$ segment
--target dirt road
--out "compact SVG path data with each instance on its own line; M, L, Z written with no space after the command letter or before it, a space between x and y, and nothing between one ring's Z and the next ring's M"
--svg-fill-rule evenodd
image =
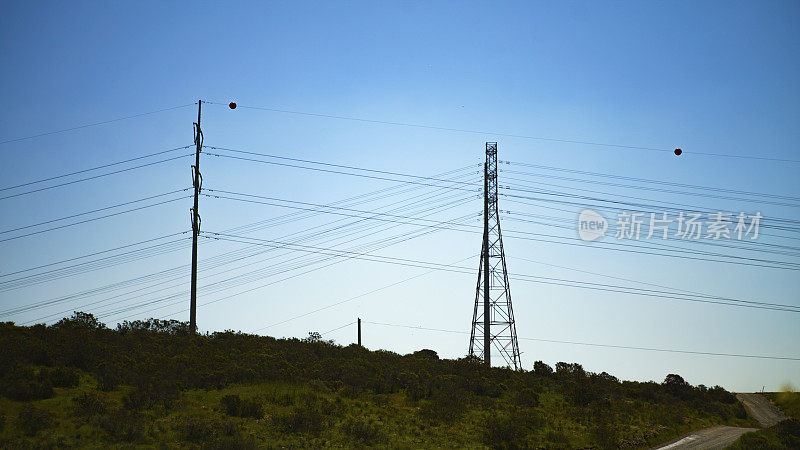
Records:
M765 397L759 394L745 393L739 393L737 398L745 407L750 415L754 418L764 427L768 427L788 418L777 408Z
M659 450L700 449L723 449L735 442L742 434L757 430L753 428L744 428L724 426L716 426L698 431L655 448ZM765 397L759 394L737 394L737 399L742 403L749 414L759 422L762 426L766 427L776 424L787 417L779 410Z
M742 434L757 430L753 428L744 428L724 426L717 426L695 432L657 448L660 450L672 449L670 450L687 449L723 449L735 442Z

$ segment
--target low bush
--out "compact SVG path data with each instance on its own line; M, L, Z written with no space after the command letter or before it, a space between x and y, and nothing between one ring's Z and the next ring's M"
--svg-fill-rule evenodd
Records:
M136 388L123 398L123 405L127 408L133 410L148 409L159 405L165 409L171 409L180 398L181 392L176 384L165 382L156 383L143 385Z
M373 421L367 421L360 419L348 418L342 426L344 433L350 438L352 443L356 443L362 445L373 445L383 440L380 424Z
M80 375L77 370L62 366L48 369L42 369L41 376L46 379L49 380L53 387L64 388L70 388L78 386L80 379Z
M139 441L144 437L145 431L145 423L144 418L140 413L124 409L117 409L101 417L99 422L102 429L110 435L113 440L128 442L135 442Z
M117 369L107 364L100 364L96 370L95 374L97 381L97 388L103 391L111 391L117 388L117 387L122 381Z
M73 398L74 413L79 416L86 417L102 415L106 413L108 405L108 402L103 394L96 392L85 392Z
M194 415L179 418L175 427L181 440L192 442L202 442L210 440L215 435L215 421L201 416Z
M256 441L253 437L246 437L239 434L231 436L224 436L203 444L202 448L205 450L254 450L260 448Z
M420 411L421 416L426 420L433 423L451 423L457 420L462 416L466 409L465 392L460 390L452 377L438 377L435 383L437 386L432 392L430 399L422 404Z
M47 410L41 409L27 403L20 411L17 418L17 426L22 433L27 436L35 436L39 431L52 427L55 423L53 414Z
M538 406L539 402L539 396L537 392L530 388L524 388L519 391L515 397L515 402L518 406L529 407L534 407Z
M228 415L238 417L247 417L259 419L262 418L264 414L262 404L252 399L248 400L240 398L238 395L226 395L221 400L222 407Z
M526 431L524 428L524 422L520 420L519 414L514 411L511 411L505 414L494 413L486 422L483 435L484 443L488 446L494 448L503 448L507 449L524 448Z
M47 379L36 375L32 368L18 366L13 368L5 375L0 383L0 389L3 395L13 400L20 401L27 401L51 398L54 394L52 383Z
M320 408L312 405L301 405L286 413L274 415L272 418L273 423L279 428L286 432L293 433L308 433L314 435L318 434L325 428L327 420L326 416Z
M773 426L754 432L744 434L729 448L737 450L740 449L763 449L767 450L778 449L796 449L800 448L800 421L797 419L787 419Z

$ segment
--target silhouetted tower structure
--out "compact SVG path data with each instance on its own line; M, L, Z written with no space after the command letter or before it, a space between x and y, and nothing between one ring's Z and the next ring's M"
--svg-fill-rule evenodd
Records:
M472 324L469 353L482 359L486 365L491 365L491 356L494 349L501 355L506 365L516 370L522 368L513 312L508 275L502 241L498 205L497 160L497 142L486 142L486 161L484 167L484 232Z

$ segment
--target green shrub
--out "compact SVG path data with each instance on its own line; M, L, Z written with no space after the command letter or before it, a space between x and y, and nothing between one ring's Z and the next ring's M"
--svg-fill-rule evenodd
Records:
M171 409L180 398L181 392L176 384L163 381L155 383L141 385L126 395L123 399L123 405L127 408L133 410L149 409L155 406L160 406L166 409Z
M272 417L273 423L279 428L286 432L293 433L308 433L314 435L318 434L325 428L326 422L326 417L320 407L306 404L294 408L290 411L286 413L276 415Z
M107 364L100 364L95 372L98 384L98 389L105 391L113 391L122 381L117 369Z
M536 375L548 377L553 375L554 372L552 367L548 365L542 361L536 361L533 366L533 370Z
M371 445L380 442L383 438L380 425L378 423L371 421L365 421L361 419L348 418L342 426L343 431L351 440L351 442L363 445Z
M486 422L483 435L483 440L486 445L493 448L511 449L522 448L526 447L524 441L526 433L523 422L519 420L519 415L512 411L504 414L500 413L493 414Z
M434 423L451 423L456 421L462 416L466 409L466 403L463 398L463 394L453 390L439 390L434 393L429 400L422 404L420 409L420 413L425 420Z
M238 417L249 417L258 419L262 418L264 414L262 406L260 403L254 400L248 400L242 399L237 395L226 395L221 400L222 406L228 415Z
M537 392L530 388L524 388L518 392L515 398L515 403L519 406L530 407L534 407L538 406L539 402L539 396Z
M240 433L232 436L224 436L203 444L202 448L205 450L254 450L260 448L254 438L242 436Z
M181 440L192 442L202 442L210 440L215 433L215 424L213 420L196 415L179 418L175 427Z
M275 405L282 406L291 406L295 404L295 396L293 390L285 389L274 388L263 391L262 397L265 401Z
M49 369L43 369L41 375L45 378L49 380L53 387L66 388L77 387L80 380L80 375L78 371L74 369L66 367L56 367Z
M54 395L52 386L49 382L33 379L28 380L22 379L15 379L5 383L3 388L5 396L14 400L21 401L29 401L50 398Z
M787 419L773 426L754 432L744 434L729 448L734 449L763 449L767 450L778 449L795 449L800 448L800 421L796 419Z
M52 383L45 378L36 375L32 368L17 366L11 369L3 378L0 387L3 395L11 399L19 401L29 401L50 398L54 395Z
M52 427L54 424L54 416L51 412L41 409L29 404L25 404L18 414L17 421L17 426L22 433L28 436L34 436L40 431Z
M141 440L145 433L145 424L143 416L137 412L124 409L117 409L101 417L99 422L101 427L115 440L129 442L135 442Z
M569 448L571 443L568 436L561 431L551 430L546 433L545 437L547 444L547 448Z
M106 413L108 405L108 403L104 395L97 392L85 392L73 398L74 411L76 415L86 417L102 415Z

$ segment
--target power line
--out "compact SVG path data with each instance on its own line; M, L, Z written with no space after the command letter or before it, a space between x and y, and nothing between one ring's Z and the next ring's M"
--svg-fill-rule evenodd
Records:
M776 198L788 200L800 201L800 197L794 196L786 196L768 193L764 193L738 190L708 186L680 183L653 179L632 177L606 173L564 168L551 166L506 160L501 162L510 165L553 171L597 177L614 179L651 184L656 184L675 187L686 188L744 195L759 196L767 198ZM529 172L519 172L522 173L531 173Z
M538 174L520 171L506 170L501 172L542 178L553 179L564 181L623 188L673 194L727 200L765 204L797 208L800 207L800 203L792 203L772 201L764 198L749 198L733 197L703 192L680 191L656 187L642 186L601 181L599 180L590 180L559 176L544 174ZM536 185L542 184L565 188L570 188L565 186L559 185L536 182L529 180L511 177L503 177L503 180L507 180Z
M800 257L800 248L791 246L787 246L756 241L729 241L732 242L745 244L745 246L731 245L728 241L688 240L682 240L677 242L715 246L753 252L764 253L795 257ZM576 227L551 223L518 218L517 215L531 217L537 217L537 215L520 212L515 210L511 211L506 210L502 213L507 216L508 220L574 231ZM657 240L652 243L654 245L671 249L679 249L684 250L684 247L667 245ZM555 221L565 223L564 219L546 216L538 216L538 217ZM749 247L746 245L772 247L785 250L775 250L760 248ZM719 255L718 253L704 252L702 254L715 255ZM646 242L647 240L638 240L632 239L636 242Z
M554 190L539 190L511 185L504 185L500 188L512 192L516 191L521 192L562 197L620 205L631 207L648 208L662 212L666 210L673 212L702 213L703 214L715 213L719 211L711 211L698 206L681 203L671 202L662 202L662 205L647 203L639 203L593 196L575 194ZM658 201L648 198L639 197L592 190L582 189L580 191L609 196L621 197L648 202L654 202ZM771 228L778 229L785 231L797 231L797 229L790 226L772 225ZM569 187L559 185L545 184L551 186L568 189ZM800 223L800 222L793 219L782 219L783 221ZM689 210L678 208L676 207L693 208Z
M445 181L429 177L423 177L409 174L369 169L358 167L341 165L309 160L304 160L260 153L214 147L208 147L253 155L296 161L312 164L318 164L354 170L364 171L398 176L415 178L430 181ZM231 158L245 161L312 170L331 173L370 178L390 181L401 182L416 183L409 180L400 180L368 175L296 165L234 156L209 153L212 156ZM556 191L538 191L522 188L513 188L507 185L500 188L549 195L560 195L587 200L600 201L610 201L591 197L572 194L568 194ZM630 206L648 206L643 204L620 201L612 201L610 202ZM462 185L474 186L478 183L461 182ZM777 225L764 225L771 228L786 229ZM696 208L696 206L675 203L675 205ZM631 198L652 201L651 199L643 199L639 197L629 197ZM675 210L675 207L670 207L671 210ZM604 192L597 192L603 194L609 194ZM420 183L426 186L427 183ZM454 185L453 189L458 189Z
M0 191L3 191L31 185L62 178L101 169L123 164L160 155L179 150L186 149L194 145L188 145L190 146L177 147L170 149L145 155L125 160L89 168L65 174L50 177L20 184L3 188L0 188Z
M762 359L779 360L800 361L800 357L773 356L745 354L696 351L646 347L592 343L575 341L520 337L519 339L524 340L572 345L577 345L610 348L660 352L713 356ZM361 321L365 323L382 326L395 327L427 331L460 334L470 334L465 332L459 331L417 326L394 324L381 322Z
M368 218L363 216L339 213L326 210L330 209L372 215L368 219L381 220L374 216L382 216L394 219L400 219L415 220L443 224L444 222L428 219L424 219L408 216L385 213L374 212L343 207L329 206L307 202L303 202L251 194L245 194L222 190L206 189L207 192L236 195L249 198L242 199L214 194L202 194L208 197L254 203L272 206L296 209L305 211L326 212L333 214L341 214L349 217ZM264 202L251 200L251 198L270 200L273 202ZM304 206L291 206L275 202L280 202ZM463 203L465 199L456 200L457 203ZM387 221L396 222L395 220L386 219Z
M660 246L669 247L666 251L679 252L679 253L712 256L729 259L723 260L697 257L683 256L653 252L653 248L648 246L629 244L624 245L623 248L611 248L606 246L623 246L618 243L594 243L592 247L634 253L685 258L706 261L762 267L775 268L790 270L800 270L797 264L783 261L754 258L702 251L690 250L666 244L655 243ZM316 209L255 200L221 196L217 196L217 198L239 201L249 203L261 204L302 210L326 212L330 214L365 218L364 216ZM567 242L551 241L518 236L513 235L517 234L534 235L562 239L566 237L537 233L526 232L515 230L508 230L513 238L535 241L539 241L569 245L582 245L574 242ZM411 223L389 218L378 218L372 217L371 220L375 220L414 225ZM457 231L476 233L478 231L449 227L441 225L432 226ZM633 250L629 247L646 249L650 251L641 251ZM414 218L405 217L409 220ZM464 226L475 228L475 226Z
M503 193L498 194L507 198L506 201L518 204L532 206L539 208L544 208L568 213L574 218L578 211L559 208L550 205L557 204L572 206L576 206L582 208L591 208L611 213L619 213L619 210L604 205L574 202L564 200L536 197L525 196ZM800 241L800 237L780 234L772 234L764 232L759 232L760 235L774 237L796 241ZM748 242L754 243L762 241L742 240L740 242ZM653 211L642 211L645 212L655 212ZM653 206L654 209L659 206ZM544 203L548 205L540 204Z
M647 296L653 297L668 298L681 300L698 301L706 303L713 303L726 304L732 306L748 306L746 305L731 305L730 303L692 299L688 299L684 297L675 297L679 294L669 293L674 295L665 296L667 295L655 295L651 294ZM628 287L622 287L623 290L616 289L600 288L595 286L594 289L614 292L618 292L630 294L642 294L635 292L631 292ZM256 289L264 287L263 285L259 287L242 292L213 301L205 304L212 303ZM564 285L570 287L587 287L580 285L574 285L550 282L548 284ZM520 278L525 281L542 282L548 283L545 281L527 279L528 276L523 276L527 278ZM467 269L467 271L461 273L471 273L472 269ZM760 308L763 309L776 309L774 308ZM275 283L275 282L267 284L270 285ZM294 276L302 275L301 273ZM457 270L449 270L455 272ZM311 269L313 270L318 270L319 269ZM295 277L293 276L288 278ZM303 273L309 272L307 271ZM613 287L613 285L609 287Z
M190 197L187 196L182 196L180 197L134 208L109 214L68 224L53 227L3 239L0 239L0 243L21 238L61 229L94 221L142 210L145 209L170 203Z
M340 326L322 333L319 334L322 336L324 336L344 328L355 324L358 322L353 321Z
M50 135L101 125L154 114L192 106L197 103L193 103L191 104L181 105L133 115L107 120L72 127L58 130L39 133L37 134L0 141L0 145Z
M0 234L4 234L22 230L25 229L32 228L51 223L69 219L120 207L149 200L166 196L180 192L188 191L188 188L185 188L151 196L114 205L80 213L75 214L34 224L23 226L8 230L0 231Z
M255 106L236 105L241 108L259 110L296 115L352 121L375 124L408 127L444 131L477 134L484 136L499 136L553 142L596 146L632 150L641 150L666 153L672 153L674 149L595 142L590 141L554 138L519 134L504 133L438 126L361 118L356 117L315 113ZM685 151L686 154L705 156L783 162L800 163L800 160L746 155L737 155L708 152ZM227 106L227 104L205 101L210 104Z
M322 232L318 232L314 234L309 236L310 237L317 237L323 234L325 234L329 231L334 230L336 230L343 227L337 227L330 230L327 230ZM442 210L441 206L434 209L440 211ZM361 222L365 219L361 219L361 220L351 223L356 223ZM220 273L223 273L234 269L230 269L222 272ZM319 227L314 227L307 230L314 230L312 229L317 228ZM421 204L417 203L416 202L415 206L419 206ZM175 296L169 296L171 297L166 297L166 299L168 299ZM287 236L290 236L298 233L293 233L289 235ZM237 277L234 278L241 278L241 276ZM215 283L212 284L219 284L219 282ZM250 246L253 247L258 247L256 246ZM99 302L95 302L94 304L98 303ZM270 267L275 267L274 265ZM158 289L161 290L165 290L163 289ZM164 283L160 283L158 284L162 284ZM339 219L342 220L344 219ZM371 225L370 228L372 227ZM231 252L234 253L236 252ZM226 264L228 263L223 263ZM137 289L140 290L142 289Z
M313 310L283 320L251 331L253 333L280 325L326 310L381 291L435 272L435 270L430 270L389 284L340 301L335 302ZM452 264L460 263L468 259L471 259L477 255L471 255L466 258L463 258L453 262Z
M511 256L512 259L525 261L544 265L578 272L598 276L624 281L645 285L678 291L696 295L706 298L717 299L735 302L752 303L769 306L797 308L800 309L800 306L761 302L754 302L707 294L701 292L675 288L668 286L627 278L614 276L601 273L583 270L570 267L553 264L522 257Z
M4 200L30 194L73 184L81 182L100 178L137 169L151 166L183 158L193 154L186 154L165 159L128 168L118 170L93 176L49 186L32 190L0 197L0 200Z
M439 270L460 273L474 273L470 268L439 263L377 255L366 253L282 242L273 240L231 235L221 233L205 232L215 238L228 241L269 246L325 255L405 266ZM761 302L751 301L731 300L738 303L734 303L696 298L684 298L688 295L677 292L662 291L607 284L529 275L513 273L511 278L522 280L562 286L641 295L658 298L663 298L692 301L706 303L794 312L800 313L800 307L791 305L778 305Z
M216 299L200 305L204 306L231 298L266 287L315 271L340 263L353 258L345 255L342 259L336 260L336 256L326 256L310 263L298 265L288 269L276 269L274 275L279 274L298 269L302 269L311 265L334 259L331 263L288 276L278 280ZM417 231L415 236L411 233L406 233L389 238L383 239L368 245L362 246L360 251L372 251L381 249L435 232L440 230L429 225L424 225L421 231ZM186 311L183 310L164 317L165 318ZM271 246L269 247L280 249L285 247L277 246ZM321 254L321 252L305 252L307 253L316 254ZM177 302L166 306L182 303L183 302ZM350 249L351 252L360 250L357 249ZM253 245L263 245L261 242ZM454 222L459 218L451 220Z
M185 233L187 232L178 232L142 241L113 248L92 253L41 265L4 274L0 274L0 277L4 277L51 266L86 258L127 248L163 239Z
M254 329L250 332L254 333L302 318L323 311L398 285L429 274L434 273L437 269L433 269L423 273L380 287L349 298L326 305L263 327ZM562 266L555 265L519 257L513 257L517 259L580 272L600 276L647 285L695 294L705 298L725 300L734 302L753 303L749 301L711 295L693 291L687 291L666 286L618 277ZM761 302L755 303L758 304L768 306L796 308L792 305L788 305ZM473 255L448 264L452 265L460 263L475 256Z
M293 212L264 221L257 222L250 224L229 229L225 232L241 232L245 230L256 231L269 226L279 225L294 220L299 220L305 217L311 217L316 214L322 214L322 212ZM385 188L332 203L331 205L346 203L351 203L356 204L379 200L391 195L403 194L411 191L420 189L420 186L414 186L393 194L389 191L396 190L401 187L398 185ZM0 278L3 277L34 270L101 254L141 244L148 241L115 248L56 262L29 268L6 274L0 275ZM463 171L466 167L443 173L438 176L446 175ZM129 261L131 257L131 252L122 255ZM105 257L100 260L107 260L114 257ZM415 205L421 205L425 203L416 202ZM178 241L172 241L165 244L171 244ZM63 269L56 269L61 272ZM275 221L283 220L279 223ZM400 203L396 202L389 205ZM272 221L272 225L268 224ZM172 235L182 234L176 233ZM84 265L88 263L80 263Z
M407 177L424 180L444 182L472 186L474 183L465 182L410 174L390 171L379 170L360 167L309 160L262 153L253 152L221 147L206 146L206 148L254 156L258 156L276 159L320 165L332 167L376 173L388 175Z
M441 185L420 182L409 180L402 180L372 175L353 173L321 168L304 166L293 164L262 160L207 152L206 154L210 156L220 157L243 161L254 162L271 165L296 168L321 172L352 176L386 181L406 183L434 187L441 187ZM398 176L402 176L414 178L431 180L431 178L407 174L398 174ZM451 189L470 191L475 191L475 189L469 189L452 186ZM359 170L380 173L383 171L371 169L357 169ZM444 180L432 180L435 181L446 181Z
M388 192L392 190L397 190L398 186L394 186L389 188L384 188L367 194L363 194L344 200L334 203L337 204L342 204L343 202L354 203L363 203L381 199L386 197ZM64 300L68 300L73 298L96 294L103 290L120 287L126 284L131 284L127 282L123 282L84 292L54 300L56 302ZM183 267L181 266L164 271L159 271L154 274L127 281L133 281L150 279L155 275L159 275L159 276L167 274ZM270 221L263 221L245 226L235 227L228 231L232 232L236 230L250 229L252 232L263 227L263 225L258 227L253 227L253 225L258 225ZM293 218L293 220L304 218L298 215L304 213L291 213L271 219L273 225L277 225L281 223L274 222L274 219ZM342 228L344 226L341 226L320 232L315 232L311 237L317 237L328 232ZM420 189L421 188L416 186L397 192L397 194L402 194ZM426 203L430 202L430 198L422 202L417 201L412 204L416 207L421 206ZM440 174L444 175L461 172L467 168L462 168ZM389 206L414 200L415 197L411 197L410 199L406 199L390 204ZM218 258L225 255L219 255L203 262L207 263ZM353 222L347 225L356 224L365 220L365 218L357 221ZM233 255L240 252L239 250L233 252L229 252L228 255ZM307 229L306 231L310 231L320 227L318 226ZM245 257L253 256L264 252L260 250L257 254L249 255ZM441 206L432 209L442 211ZM338 219L337 221L331 222L334 223L339 222L346 219ZM305 213L305 216L313 215L315 213ZM286 236L292 236L301 232L296 232ZM227 264L227 262L222 262L222 264L216 264L217 266ZM430 197L430 194L419 194L424 196ZM53 302L47 300L45 303L49 304ZM433 192L444 190L440 188ZM143 289L138 289L132 292L140 291ZM126 257L127 262L131 257ZM463 177L463 175L458 175L458 177ZM89 305L98 303L97 301ZM159 282L156 286L159 284L165 284ZM408 208L406 206L401 208Z

